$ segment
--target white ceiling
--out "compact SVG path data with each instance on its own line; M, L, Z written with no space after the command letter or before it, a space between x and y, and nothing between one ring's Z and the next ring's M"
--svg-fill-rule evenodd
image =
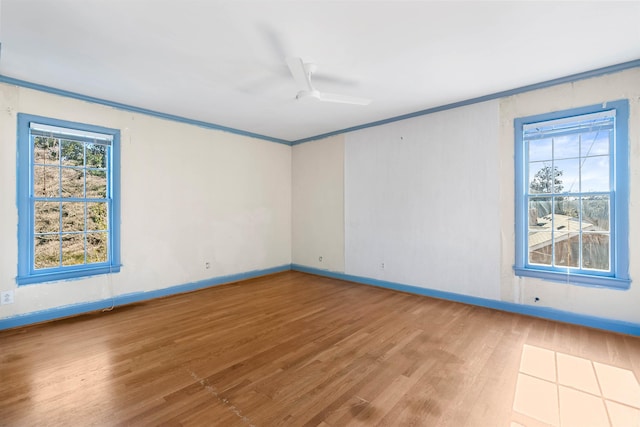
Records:
M617 64L640 59L640 1L536 2L316 1L72 0L0 0L0 75L120 103L289 141L294 141L376 121ZM285 64L285 56L298 56L318 64L315 84L319 90L374 99L369 107L294 100L298 89Z

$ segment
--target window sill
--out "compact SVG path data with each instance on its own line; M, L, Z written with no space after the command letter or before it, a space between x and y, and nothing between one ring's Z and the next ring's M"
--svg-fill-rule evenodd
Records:
M517 276L531 277L554 282L565 283L585 286L624 290L629 288L631 280L614 277L591 275L577 274L573 273L569 274L561 272L537 270L529 268L514 267L514 271Z
M112 266L108 265L103 265L101 266L91 267L79 269L59 271L50 272L36 273L29 275L16 277L16 281L18 285L25 285L66 280L78 279L92 276L119 272L121 265L116 265Z

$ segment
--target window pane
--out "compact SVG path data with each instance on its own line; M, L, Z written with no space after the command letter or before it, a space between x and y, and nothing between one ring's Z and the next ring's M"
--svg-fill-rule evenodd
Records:
M609 271L609 235L604 233L583 233L583 268Z
M579 233L575 232L557 231L554 233L555 265L559 267L579 267Z
M575 197L569 197L559 196L554 198L554 209L555 213L554 222L554 226L556 230L573 231L579 231L579 211L580 207L579 198Z
M103 262L107 262L107 233L87 233L87 263Z
M86 145L86 166L94 168L106 168L107 152L107 148L105 145L95 144L90 143Z
M551 161L552 157L552 141L550 138L548 139L530 140L528 144L529 148L528 158L530 162L539 161Z
M84 144L76 141L62 140L61 143L61 161L62 165L67 166L84 166Z
M551 216L550 215L552 211L552 197L532 197L529 202L529 226L543 226L550 227Z
M538 162L529 164L529 190L531 194L542 193L551 193L553 188L554 176L557 172L554 175L554 170L550 164L546 162ZM557 176L555 180L557 186Z
M529 228L528 237L529 263L551 265L552 241L551 217L552 207L552 201L551 197L536 197L530 199L528 206L529 210Z
M84 231L85 227L85 218L84 214L85 204L84 202L66 202L62 204L62 232L77 232Z
M591 132L582 134L581 149L581 155L585 157L597 155L609 155L610 137L610 131L602 131L598 132Z
M551 265L552 250L551 233L550 229L545 231L529 231L529 263L534 264Z
M578 135L570 135L568 136L563 136L554 138L554 144L553 155L556 160L560 159L575 158L579 157L580 153L579 152L580 147Z
M58 164L58 138L33 137L34 145L34 163L41 164Z
M565 192L577 192L580 190L579 183L579 170L580 160L576 158L572 159L558 160L554 162L555 172L555 183L554 192L558 193Z
M86 177L86 192L87 190L86 198L106 198L107 190L107 176L106 171L100 170L88 169Z
M60 263L60 244L59 235L36 235L34 241L34 268L37 269L59 267Z
M82 169L62 168L62 197L84 198L84 170Z
M33 189L35 197L60 197L60 180L59 178L60 168L55 166L34 166L33 177Z
M610 221L609 196L593 196L588 198L584 198L582 202L583 212L583 229L590 231L610 231Z
M108 205L105 201L105 203L87 203L87 230L94 231L105 231L108 229L107 212Z
M76 265L85 263L84 254L85 253L84 246L84 238L83 234L62 234L62 262L63 266Z
M609 176L609 156L598 156L596 157L592 157L584 158L582 162L581 174L582 182L582 192L610 191Z
M529 232L529 263L536 264L551 265L551 252L552 248L551 243L551 230L531 232Z
M59 232L60 224L60 204L57 202L40 202L36 201L34 208L34 222L35 220L34 229L36 233L40 233Z

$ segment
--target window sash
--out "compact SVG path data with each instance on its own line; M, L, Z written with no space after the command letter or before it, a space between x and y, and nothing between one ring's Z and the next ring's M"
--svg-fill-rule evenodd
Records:
M80 268L91 266L107 265L112 261L109 249L111 245L110 232L111 223L107 221L106 230L91 230L87 229L88 218L87 203L106 203L107 218L111 209L111 187L110 183L111 169L111 150L112 136L86 131L80 131L76 132L72 129L43 125L31 122L29 131L31 167L30 174L32 182L30 194L30 206L33 218L33 227L31 231L31 271L38 272L61 269ZM84 160L82 166L63 166L59 159L57 164L48 164L47 167L54 168L59 170L60 189L62 189L62 169L91 170L104 170L106 174L106 193L104 198L86 197L87 176L83 178L83 189L84 197L64 197L60 195L50 197L34 195L34 185L33 181L35 174L36 158L34 152L35 140L38 136L57 139L59 146L65 140L83 143L83 157L86 156L86 144L101 144L107 146L105 168L89 168ZM59 224L57 232L39 232L35 231L36 217L36 202L50 202L59 204ZM54 265L39 268L37 264L38 256L37 247L34 242L40 236L57 236L59 248L58 253L58 262ZM84 203L82 218L83 230L67 231L63 230L63 203ZM88 243L88 235L97 232L106 234L106 257L105 261L88 262L88 254L90 250ZM65 265L65 253L68 257L70 252L65 252L64 243L64 237L73 235L82 236L82 262L77 264Z
M89 131L71 129L37 123L30 123L30 127L29 130L31 137L38 136L67 140L89 143L93 143L105 145L111 145L113 141L113 136Z
M614 238L615 234L611 233L611 220L609 230L605 234L609 236L607 250L608 259L606 263L607 269L584 268L584 256L585 246L583 238L583 198L591 196L607 195L609 199L609 214L611 218L611 205L615 198L615 193L612 189L611 180L615 169L614 156L610 155L615 151L615 137L613 132L609 132L613 127L615 120L615 110L534 123L523 126L523 142L525 149L525 166L524 170L527 184L523 201L528 208L532 199L549 198L551 202L551 225L549 229L539 233L549 233L548 245L551 251L549 263L537 263L532 261L531 230L528 226L524 238L527 251L525 266L547 269L554 271L569 271L580 273L611 275L614 271L611 260L615 255L615 245ZM579 153L574 159L579 161L578 180L582 183L582 165L589 156L584 156L580 149L583 133L606 130L609 134L608 173L610 192L580 192L581 184L578 185L578 191L562 191L556 192L555 177L551 177L550 193L533 193L529 184L530 174L529 147L530 142L544 138L552 140L552 149L550 161L552 171L555 170L557 158L555 152L555 139L560 136L576 135ZM570 240L572 236L568 232L566 236L554 226L557 215L561 215L556 206L559 197L564 198L574 198L578 200L578 233L572 237L577 237L578 243L578 256L577 265L565 265L559 264L556 256L557 252L557 245L561 237ZM544 164L548 161L537 161L533 163Z
M590 132L600 130L613 130L615 127L615 111L604 111L601 112L583 115L527 124L523 125L523 136L525 140L533 140L586 132Z
M549 237L541 242L531 241L531 232L537 230L527 223L525 236L527 252L526 259L526 266L545 269L600 275L610 275L614 273L613 260L615 256L614 232L616 224L611 220L615 204L615 192L600 193L588 193L577 195L556 194L550 195L531 194L526 196L526 205L529 209L532 199L550 199L549 213L550 219L548 227L538 229L538 233L544 238ZM585 267L585 236L596 235L608 236L606 269ZM585 198L595 196L607 196L608 225L607 229L598 229L588 230L587 227L595 225L586 222L584 206ZM556 253L556 247L558 242L570 239L577 236L578 246L578 253L577 266L563 265L557 262ZM577 198L578 216L574 219L567 219L568 230L561 225L557 225L556 221L564 221L558 216L566 216L555 211L558 198ZM550 246L550 263L532 261L532 250L540 253L540 249ZM574 221L576 229L572 230L570 221Z

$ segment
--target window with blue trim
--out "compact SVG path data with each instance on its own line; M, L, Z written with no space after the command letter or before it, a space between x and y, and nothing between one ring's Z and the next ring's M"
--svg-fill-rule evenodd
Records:
M622 100L564 111L515 119L516 145L516 261L514 268L518 275L579 284L620 288L628 288L630 281L628 274L628 101Z
M119 130L24 114L18 114L18 241L19 257L17 283L22 284L36 283L80 277L120 271L119 243Z

